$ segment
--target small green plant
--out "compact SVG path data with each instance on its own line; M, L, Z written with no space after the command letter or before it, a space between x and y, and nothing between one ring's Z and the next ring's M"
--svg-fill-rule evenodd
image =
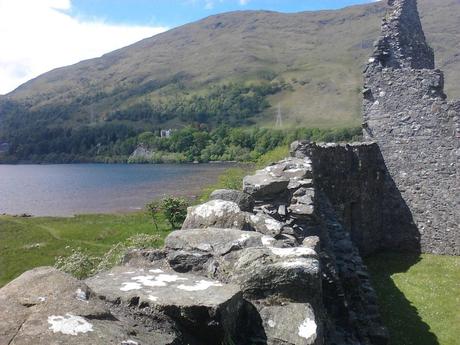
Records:
M161 239L159 235L138 234L128 238L123 242L115 243L103 256L93 256L79 248L71 250L71 255L67 256L61 256L57 257L54 266L59 269L74 276L79 279L83 279L102 271L104 271L122 263L123 258L127 252L133 249L139 249L154 248L159 246Z
M161 206L159 201L153 201L151 202L150 202L145 205L145 209L147 213L151 218L157 232L159 231L158 224L160 214L161 210Z
M93 256L84 251L80 248L75 249L71 249L71 254L68 256L61 256L57 257L54 266L58 269L74 276L79 279L83 279L89 276L93 273L95 268L99 263L101 259L97 256Z
M95 269L93 273L104 271L122 263L123 258L128 251L135 249L141 249L154 248L159 246L161 239L158 235L141 234L137 234L128 238L123 242L118 243L112 246L109 251L104 254L100 259L100 261Z
M188 202L184 198L178 197L165 197L161 202L161 208L166 218L171 225L172 229L181 224L182 224L185 219L187 212Z

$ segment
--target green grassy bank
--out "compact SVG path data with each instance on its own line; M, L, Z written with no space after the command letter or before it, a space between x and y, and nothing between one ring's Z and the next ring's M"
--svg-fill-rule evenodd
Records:
M171 227L166 221L164 217L160 217L158 224L159 228L157 233L149 217L143 213L132 213L128 214L92 215L78 215L72 218L50 217L38 217L26 218L6 216L0 216L0 286L2 286L25 271L34 267L46 265L54 265L55 257L69 255L72 249L80 248L91 255L100 256L107 252L113 245L124 241L128 238L138 233L151 234L158 234L161 240L171 231ZM160 240L158 245L162 245Z

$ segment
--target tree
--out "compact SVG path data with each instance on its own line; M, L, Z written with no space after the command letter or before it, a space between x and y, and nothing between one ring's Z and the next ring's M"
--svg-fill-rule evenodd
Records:
M151 218L157 232L159 231L158 225L159 215L159 214L161 210L161 206L159 202L157 201L153 201L149 203L148 202L145 206L145 209L147 213Z

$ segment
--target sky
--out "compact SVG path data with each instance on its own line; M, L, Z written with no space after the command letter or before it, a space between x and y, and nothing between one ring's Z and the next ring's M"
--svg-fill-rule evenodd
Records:
M350 5L368 3L374 0L0 0L0 95L6 94L25 82L52 69L76 63L82 60L96 57L175 27L218 13L241 10L269 10L283 12L294 12L312 10L343 8Z

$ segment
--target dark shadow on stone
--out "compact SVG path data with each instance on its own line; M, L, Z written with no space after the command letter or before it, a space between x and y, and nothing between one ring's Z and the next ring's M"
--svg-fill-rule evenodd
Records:
M388 170L379 147L376 143L358 143L353 145L345 144L327 145L307 144L301 145L298 149L302 154L312 159L315 185L324 192L332 204L340 222L350 234L354 243L359 249L361 255L366 256L384 249L387 250L420 253L420 233L414 222L411 211L402 196Z
M365 261L371 276L371 282L377 294L380 307L380 312L384 322L390 334L390 340L389 345L439 345L436 335L431 332L429 326L421 318L418 311L398 288L393 281L391 277L393 274L406 272L412 266L421 260L418 253L380 253L368 257Z
M232 343L236 345L267 345L267 337L264 329L262 320L260 315L256 308L251 302L245 301L244 305L241 309L238 321L238 336L229 343L230 344Z
M381 237L383 242L381 249L403 252L410 252L417 256L421 253L421 234L414 221L412 213L410 209L396 185L387 168L382 154L377 145L378 153L378 159L382 168L383 182L383 192L382 199L383 203L382 208L382 218Z

